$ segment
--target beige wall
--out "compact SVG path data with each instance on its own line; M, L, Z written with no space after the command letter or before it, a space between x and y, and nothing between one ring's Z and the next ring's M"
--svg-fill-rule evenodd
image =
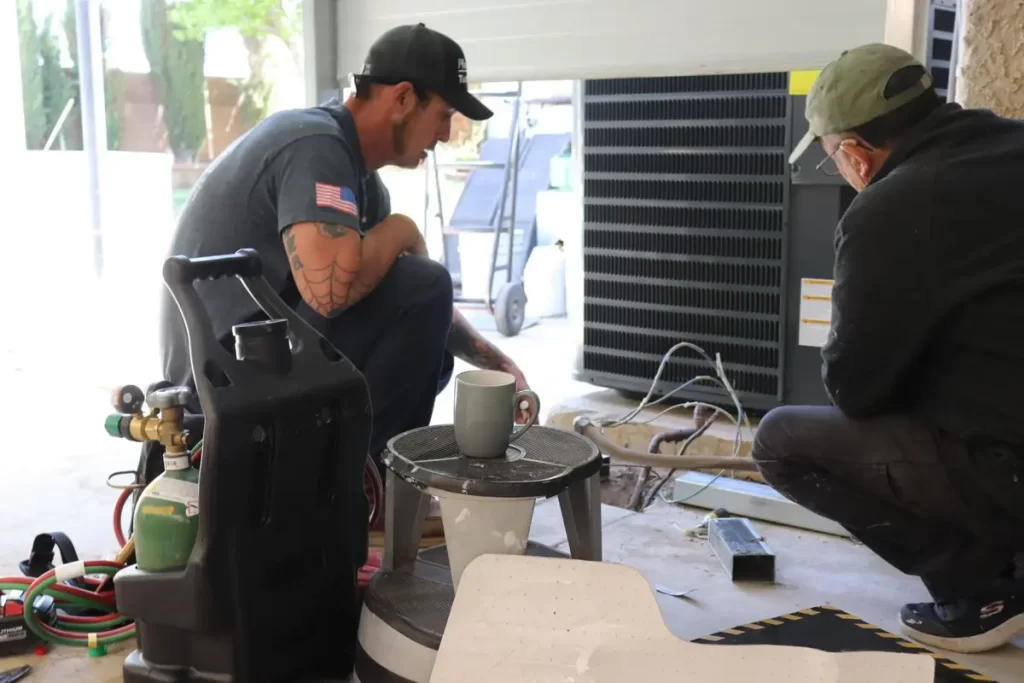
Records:
M885 42L910 52L919 60L924 61L927 56L927 34L930 4L929 0L887 0L885 30Z
M1024 118L1024 0L961 0L961 31L960 52L956 85L956 100L967 107L989 108L1005 116Z

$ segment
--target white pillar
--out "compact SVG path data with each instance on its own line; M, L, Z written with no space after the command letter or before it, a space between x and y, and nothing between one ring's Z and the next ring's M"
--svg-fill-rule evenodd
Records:
M102 217L102 160L107 152L106 120L104 84L104 69L101 36L100 0L76 0L76 23L78 52L80 109L82 117L83 146L87 163L87 178L91 208L90 225L94 242L94 264L97 277L102 276L103 266Z
M959 56L956 83L956 101L968 108L985 108L1007 117L1024 118L1024 0L961 0L959 11L960 31Z
M21 73L20 52L17 12L17 3L12 0L0 1L0 93L5 93L14 106L7 106L0 109L0 155L26 150L25 128Z

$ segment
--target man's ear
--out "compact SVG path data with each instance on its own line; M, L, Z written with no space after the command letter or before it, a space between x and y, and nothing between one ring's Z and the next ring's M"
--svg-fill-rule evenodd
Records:
M874 172L874 160L871 155L870 151L853 139L847 138L840 143L843 152L847 157L848 162L858 175L866 179Z
M415 91L411 83L407 82L403 82L394 86L393 94L394 102L396 105L396 120L402 120L406 118L416 106L417 99Z

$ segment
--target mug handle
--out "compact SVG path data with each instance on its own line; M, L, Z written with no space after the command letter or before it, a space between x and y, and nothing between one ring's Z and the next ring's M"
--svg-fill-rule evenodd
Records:
M534 425L540 413L540 401L538 395L534 392L530 390L523 390L515 394L513 398L513 410L515 415L519 408L519 404L523 398L528 398L532 400L535 409L530 419L526 424L517 427L513 421L514 428L510 439L510 443L516 440L520 437Z

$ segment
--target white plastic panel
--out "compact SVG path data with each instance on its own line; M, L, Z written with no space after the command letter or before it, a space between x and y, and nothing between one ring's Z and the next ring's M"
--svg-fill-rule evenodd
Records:
M348 74L359 71L369 45L380 34L394 25L421 21L459 41L467 53L470 78L473 82L685 75L716 73L816 69L835 58L843 48L884 40L887 0L339 0L339 76L345 84Z

